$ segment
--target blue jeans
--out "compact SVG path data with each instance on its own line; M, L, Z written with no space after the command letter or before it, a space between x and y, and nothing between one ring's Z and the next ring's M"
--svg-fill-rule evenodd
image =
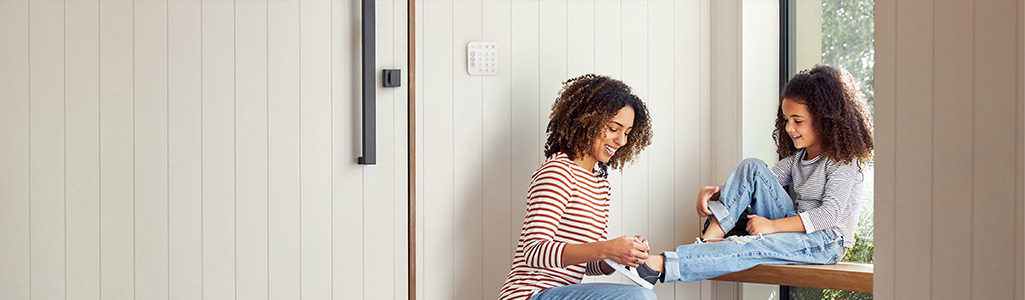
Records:
M531 300L560 300L583 299L606 300L656 300L657 296L653 291L637 285L632 285L609 283L581 283L545 289L528 299Z
M762 264L836 264L845 253L842 240L831 228L807 234L803 232L788 232L754 236L732 236L720 242L700 243L679 246L672 252L665 252L665 282L678 281L697 281L743 270ZM720 192L719 201L709 201L709 207L724 232L729 232L735 225L741 214L750 206L755 214L772 220L797 216L792 200L771 171L762 160L748 158L744 160L732 171Z

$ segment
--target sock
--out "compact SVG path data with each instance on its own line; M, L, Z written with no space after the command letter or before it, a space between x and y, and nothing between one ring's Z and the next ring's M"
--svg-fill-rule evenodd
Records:
M642 264L636 268L639 276L650 283L654 284L662 279L664 283L664 274L654 270L646 264Z

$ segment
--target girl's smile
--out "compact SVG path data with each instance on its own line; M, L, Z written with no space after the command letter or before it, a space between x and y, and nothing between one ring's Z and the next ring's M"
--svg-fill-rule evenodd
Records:
M809 111L807 106L795 100L789 98L785 98L782 103L782 109L787 122L785 130L792 140L795 148L800 149L806 149L807 153L806 159L810 159L818 156L821 152L821 147L816 135L813 123L814 118Z

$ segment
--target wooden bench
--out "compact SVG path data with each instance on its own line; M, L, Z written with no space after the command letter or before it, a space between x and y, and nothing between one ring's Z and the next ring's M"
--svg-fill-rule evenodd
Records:
M839 263L835 265L759 265L750 269L717 277L711 280L781 285L786 286L795 286L830 289L835 289L871 293L873 289L873 264Z

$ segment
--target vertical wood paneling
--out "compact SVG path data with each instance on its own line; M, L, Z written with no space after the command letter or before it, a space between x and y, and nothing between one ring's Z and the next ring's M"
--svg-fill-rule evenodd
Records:
M875 265L873 277L874 296L884 300L895 299L896 288L895 277L896 233L895 227L895 199L896 185L894 181L896 174L896 137L895 133L896 123L896 53L896 0L877 0L875 10L875 32L876 64L874 68L875 88L874 141L876 166L875 166L874 223L879 230L874 231L874 261Z
M673 1L674 20L672 25L674 29L673 54L673 115L669 116L673 127L674 159L673 178L674 194L673 243L666 250L675 249L675 246L690 243L699 232L699 219L693 209L694 198L703 183L704 171L701 167L701 162L705 160L701 153L702 119L708 117L701 113L701 82L702 78L701 67L701 49L704 45L700 43L701 33L700 1ZM700 283L674 283L675 293L681 297L692 297L700 295ZM662 251L662 248L655 248L655 251Z
M393 271L387 275L394 278L393 299L409 299L409 293L409 221L409 159L409 109L409 82L407 78L409 74L408 61L409 52L408 31L408 1L393 1L392 13L394 22L391 37L394 41L391 47L393 49L392 58L393 62L391 67L402 70L401 87L394 89L394 105L392 109L392 135L394 151L391 155L393 173L390 179L394 183L393 206L393 242L394 256Z
M594 6L594 23L593 21L595 39L593 51L595 73L602 75L606 75L618 79L622 77L623 58L622 53L623 34L622 29L623 17L621 13L622 1L618 0L596 0Z
M168 241L169 272L169 298L174 300L201 299L203 290L203 228L202 113L202 36L201 19L202 9L200 1L168 1L168 117Z
M896 201L894 210L901 213L893 226L900 228L896 242L895 282L899 288L894 295L898 300L913 297L931 298L931 249L932 196L933 126L933 54L922 49L933 49L933 0L918 1L901 1L897 3L897 18L901 21L907 20L907 27L903 21L895 33L900 40L896 47L896 69L899 75L896 79L896 99L901 99L896 104L896 140L895 151L896 163L895 184L900 187L895 193Z
M608 76L615 79L622 79L623 58L622 54L623 36L621 7L622 9L622 1L597 0L595 4L594 28L595 34L594 61L596 74ZM610 170L608 178L611 188L612 199L609 210L610 214L608 222L609 231L608 238L616 238L630 233L624 232L624 208L623 173L618 170ZM625 282L626 278L619 274L615 274L611 276L599 278L598 281L607 282Z
M64 66L64 1L31 1L29 8L29 99L30 187L29 194L31 198L30 215L31 279L31 295L33 299L63 299L65 294L65 176L64 151L65 147Z
M100 248L99 239L99 105L99 1L73 1L65 3L65 64L66 80L65 84L66 176L66 286L67 299L80 300L89 299L100 300L99 269ZM4 136L0 140L9 141Z
M168 192L167 137L167 92L167 46L167 1L135 1L135 45L136 49L134 79L136 92L135 133L136 233L136 297L150 299L166 299L168 294L167 196Z
M539 70L538 96L539 102L537 115L539 116L539 133L538 138L540 145L544 145L547 139L546 129L549 122L548 117L563 82L567 79L568 47L567 0L544 0L538 2L538 40L539 46L537 50L538 54Z
M1008 208L1016 206L1015 196L1016 192L1016 167L1010 163L1016 160L1016 139L1008 138L1018 133L1013 125L1016 118L1017 94L1016 69L1008 63L1016 60L1016 45L1011 35L1021 36L1015 28L1017 13L1010 8L1017 8L1017 3L1012 0L1000 1L975 1L975 14L974 41L975 79L974 83L973 164L974 172L972 190L973 195L972 208L972 298L977 299L1010 299L1014 296L1016 287L1014 264L1010 262L1015 255L1016 245L1013 239L1007 238L1017 233L1013 227L1017 224L1015 211Z
M235 208L236 218L236 290L238 299L268 299L268 266L268 175L268 58L268 1L238 1L235 7L235 40L236 104L235 108L236 126L235 170L237 199Z
M0 47L0 80L0 137L4 142L0 144L0 168L5 171L0 172L0 298L9 299L29 299L30 295L30 190L29 105L29 24L28 1L1 1L0 6L0 44L9 45L23 45L19 47Z
M674 140L676 128L674 126L676 102L674 98L675 80L674 68L660 66L675 66L675 60L682 59L675 56L674 41L675 34L673 0L653 0L648 2L647 14L648 56L648 88L647 97L642 99L648 107L653 128L665 128L662 134L653 136L652 145L645 151L649 162L648 177L649 203L647 214L648 231L647 236L651 246L653 255L676 247L673 222L676 217L674 188L675 178L675 145ZM675 293L673 285L662 285L655 286L655 293L662 299L673 299Z
M404 152L394 150L406 146L406 93L400 89L379 90L380 167L366 173L345 154L347 163L332 165L334 140L355 149L354 138L333 136L333 100L346 105L359 94L353 75L342 79L337 99L332 96L332 2L309 2L301 14L299 1L81 1L0 1L0 44L21 46L0 48L0 154L0 209L0 299L183 299L222 298L273 299L326 298L332 294L332 267L340 274L369 275L389 280L360 283L359 290L371 289L373 298L405 297L406 281L405 227L406 201ZM361 202L367 201L370 212L359 207L359 235L374 236L362 249L394 258L382 268L352 271L351 263L332 265L332 247L348 249L352 241L333 238L332 170L353 169ZM379 55L385 68L406 68L404 48L405 6L389 1L379 6ZM338 74L349 74L359 56L350 18L340 18L339 32L349 31L340 44L339 59L349 62ZM362 226L363 214L384 215L391 226ZM362 198L363 176L379 193ZM343 1L344 13L358 11L358 2ZM365 257L367 264L377 264L381 257ZM350 298L351 291L338 292L338 298Z
M650 103L648 95L649 50L648 23L648 1L623 1L621 10L622 18L622 74L620 79L632 89L633 94L637 95L643 101ZM648 178L649 164L648 159L651 155L650 148L634 158L633 163L629 163L622 169L623 183L618 192L623 195L623 235L649 237L649 225L648 214L650 208Z
M482 40L482 1L455 0L452 9L453 16L452 41L450 45L453 65L452 76L453 141L452 160L454 196L453 209L454 217L453 238L453 279L455 284L453 297L457 299L486 299L483 287L483 221L483 129L482 76L472 76L466 71L467 43Z
M105 1L100 3L100 159L100 191L101 299L132 299L134 295L134 204L133 163L134 159L133 138L134 127L133 118L133 56L133 3L129 1Z
M300 6L300 132L300 238L301 296L305 298L324 299L331 297L333 292L332 271L334 267L332 231L332 163L324 164L332 161L332 104L331 65L323 62L331 60L332 38L331 1L301 1Z
M372 193L362 188L364 184L364 170L355 166L356 158L361 155L362 122L361 77L361 51L346 53L332 51L332 66L333 85L332 89L334 117L333 121L334 149L334 192L335 204L334 220L335 232L334 257L340 258L353 257L360 267L367 266L362 258L372 258L371 252L364 254L367 245L365 231L373 226L365 226L365 214L367 210L364 193ZM332 6L332 49L361 49L361 34L359 25L361 21L361 11L359 3L355 1L333 1ZM364 298L365 288L369 283L360 272L347 272L343 270L353 262L346 259L334 260L334 291L346 291L334 295L336 299L345 297Z
M972 208L972 203L964 200L972 198L972 190L964 184L972 181L972 161L964 158L972 157L972 144L963 142L973 140L972 127L964 125L973 123L972 108L973 86L972 32L974 16L963 12L972 10L973 1L959 1L937 0L935 4L935 17L946 22L934 22L935 38L935 48L933 62L935 66L934 90L935 100L932 126L935 131L932 167L934 171L932 186L933 199L932 232L932 280L931 284L935 299L969 299L971 291L963 287L971 285L971 274L963 271L971 268L971 260L962 259L972 255L972 243L950 243L946 237L955 236L968 237L972 236L971 216L965 216ZM951 220L965 220L965 222L951 222Z
M711 150L715 152L714 159L712 163L713 184L721 184L741 158L741 149L742 133L739 127L740 108L741 56L740 50L741 36L741 16L740 1L735 0L727 1L712 1L711 10L712 15L711 48L716 49L725 49L711 54L711 82L712 86L711 91L712 102L711 113L712 125L710 130L715 133Z
M539 0L520 1L511 2L511 36L510 57L507 69L510 73L512 91L511 95L512 103L510 110L511 125L519 134L512 135L512 167L511 181L512 203L510 214L510 239L514 241L518 240L526 212L526 192L529 186L530 177L543 160L543 144L539 143L541 137L534 134L543 132L541 120L548 118L539 115L539 48ZM431 65L425 63L424 67L430 69ZM430 41L430 35L424 36ZM500 73L503 68L500 61ZM429 26L436 26L431 22Z
M424 85L425 90L419 100L424 102L424 124L425 158L429 158L424 167L432 171L432 175L424 177L425 222L424 226L425 266L428 276L423 279L425 283L424 299L447 299L455 295L454 248L456 238L453 233L454 229L454 163L453 74L457 71L454 52L453 23L453 1L426 1L421 3L424 7L425 22L430 22L431 26L424 29L423 55L432 59L423 61L424 77L419 83Z
M396 256L393 236L396 223L394 218L396 186L393 180L394 169L387 167L394 163L395 154L402 150L394 146L394 128L401 125L394 124L396 88L384 88L380 76L375 76L377 91L377 157L379 165L363 168L353 163L352 158L347 159L349 167L363 169L365 185L372 188L366 189L363 199L365 220L374 220L364 226L364 253L374 253L363 258L364 267L363 276L370 278L393 278L394 265ZM394 68L394 40L390 38L395 30L394 24L393 1L377 1L376 6L376 54L376 69ZM392 299L396 297L394 289L396 282L392 280L364 280L364 299ZM386 260L380 260L381 256L391 258ZM348 139L355 142L359 139ZM379 70L374 74L382 74Z
M268 67L267 71L268 111L268 229L268 239L270 243L268 251L268 292L271 299L300 299L300 251L299 132L300 121L299 104L299 0L285 1L268 1L268 38L267 43Z
M595 0L567 0L567 14L566 18L567 30L566 40L567 48L566 62L567 64L567 79L590 73L594 73L595 65L595 54L593 50L595 46L596 32L593 26L595 23Z
M483 127L483 219L488 221L483 222L483 279L482 298L493 298L497 296L506 278L514 254L515 242L507 234L514 228L518 228L511 219L511 206L513 201L521 201L523 198L517 196L512 185L512 129L510 109L513 105L511 79L511 26L512 22L510 7L513 1L508 0L482 1L483 19L482 40L498 43L499 73L494 76L486 76L482 78L482 103Z
M134 74L135 101L134 120L136 126L134 138L135 160L134 164L135 184L135 287L135 299L167 299L169 291L168 222L168 53L168 2L159 0L141 0L134 2L134 43L135 47Z
M1021 65L1012 68L1008 62L1021 59L1020 30L1011 27L1021 24L1021 1L976 1L969 3L941 1L934 3L898 3L894 1L881 1L877 7L876 145L879 180L876 189L876 296L885 299L900 299L908 297L1010 299L1020 291L1023 282L1015 278L1017 264L1010 264L1011 256L1020 259L1019 245L1013 245L1020 237L1021 214L1005 209L1017 205L1013 185L1021 187L1021 182L1012 183L1020 174L1020 148L1021 97ZM953 235L971 237L960 243L942 242ZM1016 160L1019 164L1016 168L1005 162ZM929 218L933 221L922 225L924 218ZM1016 118L1016 127L1007 126ZM1007 138L1018 134L1015 141ZM951 218L963 221L950 223Z
M235 111L234 16L234 1L218 0L202 1L202 131L203 249L203 298L230 299L236 296L235 259L235 201Z
M722 184L737 162L742 159L742 148L743 132L741 127L742 99L741 95L742 69L742 17L741 0L729 0L727 1L710 1L710 47L717 50L710 54L710 102L709 113L711 124L709 131L713 134L710 139L711 161L710 170L711 180L708 184L717 185ZM709 296L709 299L733 299L739 297L741 292L740 283L714 281L707 285L708 293L703 292L701 296Z
M366 237L364 228L366 207L363 185L364 181L364 169L355 167L355 159L361 155L362 122L361 77L361 51L356 51L343 56L341 52L332 51L333 100L334 120L334 195L336 202L334 218L335 234L334 257L342 258L349 257L368 258L372 255L364 255ZM361 18L359 2L334 1L332 5L332 49L361 49L361 34L358 30ZM350 265L350 261L343 259L335 260L334 291L346 291L349 297L364 298L366 280L361 272L344 272L345 266ZM356 259L361 268L367 265L360 259ZM342 297L343 293L337 293L334 297Z

